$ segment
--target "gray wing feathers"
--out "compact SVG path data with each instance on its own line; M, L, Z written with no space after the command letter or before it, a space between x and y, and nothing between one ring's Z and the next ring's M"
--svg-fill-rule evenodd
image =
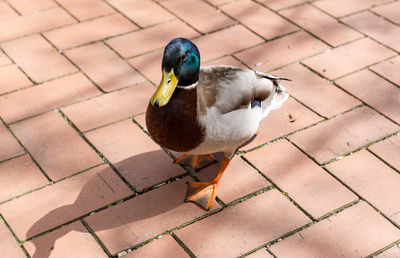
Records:
M242 108L248 108L250 104L253 100L257 100L262 103L263 113L266 113L264 117L273 109L279 108L288 97L284 87L280 83L281 80L288 80L256 71L242 69L237 67L227 66L210 66L201 68L198 88L200 104L200 111L205 112L207 108L214 107L220 109L222 113L227 113Z

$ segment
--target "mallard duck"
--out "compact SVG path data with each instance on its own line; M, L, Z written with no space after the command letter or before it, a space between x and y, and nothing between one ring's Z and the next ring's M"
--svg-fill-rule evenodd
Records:
M149 102L146 114L146 121L147 129L153 140L161 146L184 154L176 159L177 163L187 155L193 155L192 166L198 166L199 157L205 155L214 160L212 153L223 152L225 157L222 161L218 174L212 182L189 182L185 201L194 201L208 211L215 199L218 184L225 170L238 147L247 141L256 134L260 121L266 117L270 111L278 108L287 100L288 96L284 87L280 85L281 78L256 71L243 69L225 65L200 67L200 54L196 45L188 39L182 38L175 38L168 43L165 48L162 61L162 79L157 89Z

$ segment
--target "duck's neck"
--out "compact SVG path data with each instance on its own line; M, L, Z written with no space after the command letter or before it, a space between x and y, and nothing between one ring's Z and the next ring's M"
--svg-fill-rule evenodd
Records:
M190 85L185 86L177 85L177 88L185 90L188 90L193 89L197 86L198 82L197 80L196 82Z
M183 87L192 85L198 82L199 78L199 69L198 68L195 72L193 69L190 73L185 73L179 77L179 82L178 86L179 86Z

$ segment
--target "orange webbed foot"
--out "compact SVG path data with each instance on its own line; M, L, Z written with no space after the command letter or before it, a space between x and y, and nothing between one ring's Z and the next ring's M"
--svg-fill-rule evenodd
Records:
M209 210L211 206L215 199L216 195L217 183L207 182L189 182L188 184L186 196L185 201L189 201L194 202L206 210Z
M216 197L216 193L218 184L223 174L229 163L229 158L224 158L221 163L221 166L217 176L212 182L189 182L188 185L185 201L189 201L194 202L206 210L209 210Z

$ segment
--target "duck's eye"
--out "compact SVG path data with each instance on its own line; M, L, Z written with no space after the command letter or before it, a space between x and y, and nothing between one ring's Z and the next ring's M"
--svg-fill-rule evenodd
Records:
M187 53L185 53L181 58L181 62L185 62L186 61L188 57Z

